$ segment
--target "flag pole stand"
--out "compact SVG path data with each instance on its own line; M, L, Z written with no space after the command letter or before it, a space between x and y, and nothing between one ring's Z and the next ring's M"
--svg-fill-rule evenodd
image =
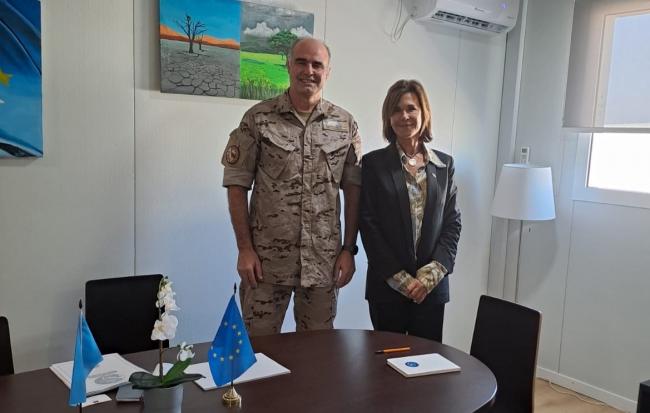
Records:
M223 404L228 407L240 407L242 402L242 398L236 391L232 382L229 388L223 395L222 400Z

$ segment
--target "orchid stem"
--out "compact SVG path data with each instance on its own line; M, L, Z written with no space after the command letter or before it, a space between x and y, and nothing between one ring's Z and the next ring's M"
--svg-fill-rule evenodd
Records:
M161 340L159 340L159 375L161 383L162 383L163 379L163 341Z
M162 384L163 380L163 341L158 339L159 343L159 375L160 381ZM162 319L162 312L160 307L158 307L159 316L159 320Z

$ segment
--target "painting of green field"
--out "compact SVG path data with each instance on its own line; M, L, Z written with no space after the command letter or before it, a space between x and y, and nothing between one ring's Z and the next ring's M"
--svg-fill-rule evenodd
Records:
M242 51L240 53L240 97L244 99L249 99L264 100L278 95L284 92L289 84L289 80L284 57L280 55L264 53L257 53Z

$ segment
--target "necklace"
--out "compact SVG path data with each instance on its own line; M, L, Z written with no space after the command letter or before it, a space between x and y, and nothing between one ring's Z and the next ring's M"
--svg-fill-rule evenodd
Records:
M417 164L417 160L414 158L418 155L419 151L419 144L416 148L416 150L413 155L411 155L407 154L404 150L404 154L408 159L407 164L413 167L415 167Z

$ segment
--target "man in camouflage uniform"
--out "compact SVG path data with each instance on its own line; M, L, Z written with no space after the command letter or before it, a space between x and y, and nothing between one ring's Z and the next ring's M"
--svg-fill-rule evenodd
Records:
M239 251L237 269L242 281L240 292L243 316L250 335L279 333L290 298L294 293L294 314L297 331L333 328L338 290L349 282L355 270L356 239L358 226L361 144L356 123L349 113L322 98L322 89L330 73L330 51L324 43L315 39L301 39L294 44L287 58L290 86L287 92L275 98L258 103L246 112L238 128L232 132L222 158L224 169L223 185L227 188L230 213ZM339 192L342 187L345 199L345 231L343 246L341 240L340 205ZM249 210L248 191L253 186Z

